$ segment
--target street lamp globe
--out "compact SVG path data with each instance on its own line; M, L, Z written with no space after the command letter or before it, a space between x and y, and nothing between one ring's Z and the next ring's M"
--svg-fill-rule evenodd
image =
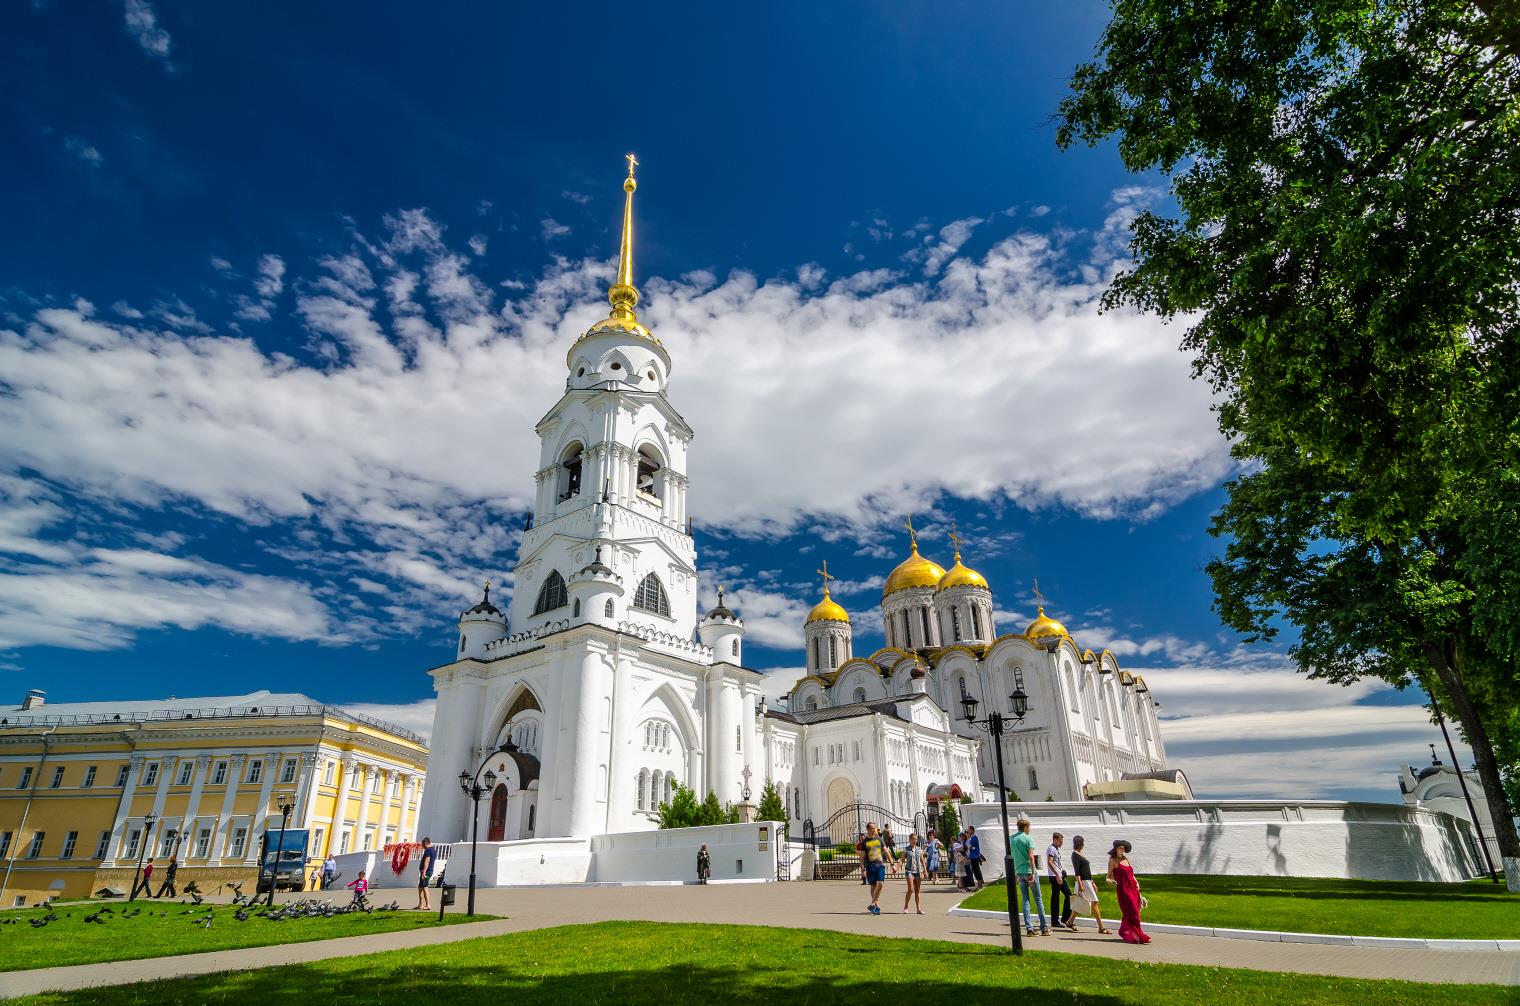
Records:
M462 791L467 795L470 793L472 780L468 772L461 772L458 778Z
M485 785L485 789L489 790L493 790L496 786L498 780L494 771L488 769L484 775L483 780Z
M1021 687L1015 690L1010 696L1011 707L1014 717L1019 720L1022 720L1028 712L1028 697Z
M972 696L968 694L962 696L961 702L963 709L963 717L965 721L970 722L975 721L977 707L980 703Z

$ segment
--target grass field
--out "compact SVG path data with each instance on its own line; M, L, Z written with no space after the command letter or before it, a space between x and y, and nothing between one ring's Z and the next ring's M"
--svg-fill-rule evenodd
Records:
M98 903L59 906L55 910L59 918L43 928L33 928L27 920L44 917L47 911L35 908L0 912L0 972L16 970L144 958L318 940L440 925L436 913L389 912L343 915L328 919L292 919L275 923L254 916L243 922L236 921L233 907L205 905L186 915L186 905L153 903L132 919L120 917L131 909L121 902L105 924L85 924L82 918L103 906ZM443 925L469 921L462 913L450 913ZM191 920L204 920L209 908L213 916L211 927L204 929Z
M1017 959L1001 948L943 942L878 938L821 931L722 926L613 922L553 929L301 965L18 999L27 1006L224 1005L312 998L324 1003L414 1006L553 1002L558 1006L657 1002L661 1004L858 1003L1017 1004L1067 1004L1087 1006L1188 1002L1224 1006L1344 1006L1348 1001L1393 1006L1450 1002L1473 1006L1513 1006L1515 990L1493 986L1439 986L1130 962L1055 953L1033 953Z
M1174 875L1141 876L1140 881L1149 904L1143 915L1144 921L1188 925L1349 935L1464 939L1520 939L1520 896L1506 893L1504 887L1484 880L1452 884L1325 879ZM1007 898L1001 881L963 901L966 908L1005 910ZM1118 908L1111 886L1099 884L1102 911L1106 920L1117 922Z

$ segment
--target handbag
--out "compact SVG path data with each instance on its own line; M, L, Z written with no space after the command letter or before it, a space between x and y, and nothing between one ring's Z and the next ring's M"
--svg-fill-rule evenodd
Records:
M1093 904L1083 893L1076 893L1071 896L1070 901L1074 913L1085 916L1090 915L1092 910Z
M1141 908L1143 909L1148 907L1148 899L1142 894L1139 899L1139 903Z

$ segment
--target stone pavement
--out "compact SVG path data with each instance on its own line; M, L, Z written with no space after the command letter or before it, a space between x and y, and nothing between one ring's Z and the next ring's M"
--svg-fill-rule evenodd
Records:
M853 933L1007 945L1008 927L998 921L952 917L946 912L961 899L950 887L925 887L925 916L898 914L902 889L890 884L883 898L884 916L874 917L862 912L867 899L860 884L844 882L693 886L526 888L477 892L477 911L510 917L473 924L145 960L0 973L0 996L12 997L50 989L72 989L296 963L437 944L553 926L612 920L725 923L827 929ZM1026 940L1026 949L1058 951L1136 960L1366 978L1520 985L1520 952L1452 952L1277 943L1184 936L1159 936L1143 948L1085 931Z

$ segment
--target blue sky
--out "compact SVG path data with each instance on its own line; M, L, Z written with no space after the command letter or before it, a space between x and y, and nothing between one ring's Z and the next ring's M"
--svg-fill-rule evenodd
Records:
M641 158L636 269L650 322L674 356L672 397L695 427L691 496L706 584L725 583L751 629L748 659L782 690L800 665L801 622L826 557L863 641L879 640L879 582L904 552L903 514L914 512L929 555L948 566L951 519L996 592L1000 631L1017 631L1033 614L1033 579L1084 645L1108 645L1146 676L1164 704L1169 752L1207 796L1285 794L1394 799L1393 770L1436 737L1412 699L1369 685L1341 689L1302 680L1273 649L1242 646L1217 625L1202 567L1217 547L1204 531L1231 464L1172 326L1095 306L1137 208L1164 199L1165 180L1127 176L1112 149L1057 151L1049 116L1104 23L1101 5L970 5L773 4L730 17L705 4L524 11L501 6L206 4L130 1L87 6L37 3L0 8L0 220L0 668L15 693L41 686L57 701L293 689L427 727L428 667L451 658L454 617L486 574L506 584L537 453L531 425L559 394L564 346L604 311L625 151Z

